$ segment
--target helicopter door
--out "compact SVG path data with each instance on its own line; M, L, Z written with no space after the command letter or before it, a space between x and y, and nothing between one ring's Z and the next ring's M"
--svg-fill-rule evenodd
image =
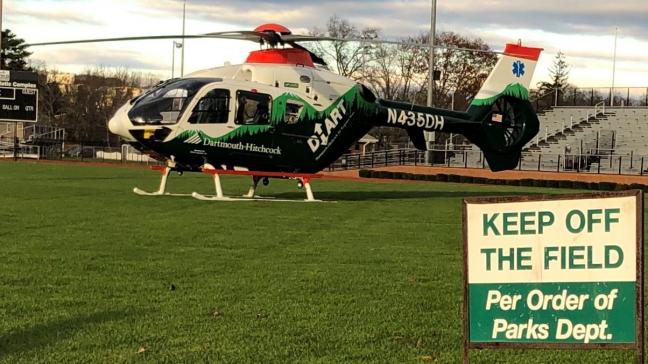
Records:
M236 103L235 122L242 130L241 137L253 147L253 151L255 155L260 153L267 154L264 150L275 147L275 134L274 129L271 124L271 115L272 99L271 95L263 93L238 90L236 94Z
M232 126L227 127L230 120L230 108L231 98L229 89L215 88L204 93L194 106L188 120L191 129L197 130L201 130L210 136L217 137L231 131Z
M270 125L270 115L271 101L272 99L270 95L261 93L244 91L237 91L237 109L235 123L239 125L258 125L256 126Z

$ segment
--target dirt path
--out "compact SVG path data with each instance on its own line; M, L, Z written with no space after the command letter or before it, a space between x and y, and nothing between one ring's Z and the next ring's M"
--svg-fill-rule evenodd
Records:
M495 173L485 169L475 169L453 168L410 166L396 166L392 167L376 168L374 170L430 175L441 174L448 174L487 178L494 179L527 179L550 180L565 180L587 182L612 182L626 184L631 184L635 183L644 184L648 184L648 176L613 175L607 174L573 173L563 172L559 173L555 172L521 171L508 171ZM358 176L358 171L337 171L335 172L323 172L326 176L351 179L360 179Z

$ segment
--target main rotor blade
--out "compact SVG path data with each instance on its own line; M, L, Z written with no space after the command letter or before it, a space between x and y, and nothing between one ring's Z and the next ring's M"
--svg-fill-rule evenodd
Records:
M248 31L229 31L227 32L218 32L195 35L175 35L145 36L110 38L90 39L48 42L30 43L24 45L28 47L58 45L95 43L112 42L154 40L179 39L219 39L242 40L267 43L272 45L288 43L329 41L338 42L355 42L371 44L389 44L407 47L425 48L429 49L429 44L402 41L375 39L353 38L340 38L324 36L304 35L280 35L276 33ZM435 45L434 48L467 52L499 54L504 54L500 51L497 51Z
M324 41L347 42L353 42L373 44L389 44L410 47L425 48L429 49L430 45L427 43L419 43L403 41L376 39L354 38L340 38L324 36L314 36L292 35L284 35L281 39L287 42L309 42ZM434 49L443 49L460 51L480 53L503 54L501 51L484 50L469 48L455 47L439 45L435 45Z
M103 38L93 39L75 40L49 42L29 43L24 45L28 47L39 46L59 45L74 44L94 43L111 42L134 41L149 40L183 39L208 39L212 38L219 39L246 40L258 41L260 38L264 38L264 34L250 31L238 32L218 32L195 35L171 35L149 36L122 37L114 38Z
M294 48L302 50L309 53L314 63L319 64L324 66L328 66L324 59L319 56L308 49L294 42L288 42L287 44L291 45Z

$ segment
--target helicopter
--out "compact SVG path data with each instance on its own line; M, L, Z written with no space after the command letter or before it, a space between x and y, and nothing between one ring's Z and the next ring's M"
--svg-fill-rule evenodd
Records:
M317 173L331 164L374 127L383 126L405 129L416 149L426 150L425 132L459 133L481 149L492 172L514 169L519 162L523 146L535 137L539 129L538 117L529 101L529 87L542 49L513 44L507 44L500 58L466 111L454 111L395 101L379 99L367 86L327 70L322 59L297 43L349 39L296 35L280 24L264 24L251 31L211 33L198 35L114 38L29 44L33 46L147 39L194 38L218 38L253 41L261 44L261 49L251 52L244 63L198 71L185 76L164 81L123 105L108 122L109 130L140 151L164 163L162 167L156 167L162 174L159 189L153 193L134 188L136 194L147 196L171 195L165 191L170 172L204 172L213 176L216 195L208 196L193 192L192 197L202 200L230 201L262 199L255 194L259 183L268 184L268 178L296 179L306 192L306 201L316 201L309 181L322 176ZM252 182L248 194L242 197L225 197L219 176L229 174L252 176ZM370 42L386 42L375 40L362 40Z

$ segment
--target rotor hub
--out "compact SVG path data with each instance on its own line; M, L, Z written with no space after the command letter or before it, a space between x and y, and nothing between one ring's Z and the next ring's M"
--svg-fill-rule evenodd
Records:
M254 29L255 32L264 32L277 33L281 35L291 35L292 33L289 29L279 24L271 23L267 23L269 24L265 24L261 25Z

